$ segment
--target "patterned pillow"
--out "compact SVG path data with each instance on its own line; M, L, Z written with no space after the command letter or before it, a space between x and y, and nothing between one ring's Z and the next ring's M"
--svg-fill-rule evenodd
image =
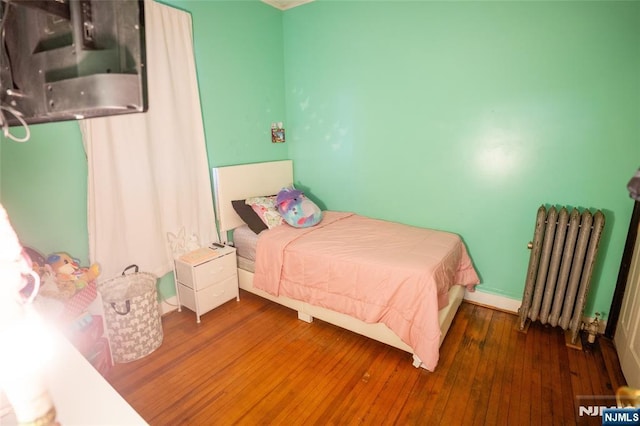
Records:
M284 222L282 217L276 207L276 195L272 196L249 197L244 202L251 207L262 220L269 229L271 229L280 225Z

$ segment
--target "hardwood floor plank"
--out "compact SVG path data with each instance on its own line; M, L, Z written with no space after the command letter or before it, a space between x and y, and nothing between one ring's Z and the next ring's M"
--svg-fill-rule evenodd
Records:
M511 389L518 389L519 392L511 394L511 399L509 405L507 424L529 424L528 418L524 418L521 414L521 406L525 404L528 399L528 390L525 386L527 382L523 375L526 374L525 367L525 360L526 352L525 347L527 340L527 334L517 333L517 343L514 347L514 364L512 380L510 386Z
M608 373L606 376L609 384L608 389L614 392L619 388L626 385L626 381L620 368L620 362L617 355L613 341L601 335L598 340L599 346L601 350L606 369Z
M542 342L544 349L542 353L541 363L542 375L541 377L542 411L544 417L550 419L551 424L561 425L565 424L563 409L561 401L563 400L563 389L558 380L561 376L561 366L559 362L559 353L557 339L550 327L546 327L547 331ZM572 397L569 392L566 396L570 398Z
M469 344L469 338L466 334L466 330L472 325L473 313L476 308L472 305L465 305L459 312L465 321L463 330L458 329L456 335L446 337L457 337L453 351L452 356L449 360L452 366L448 368L444 367L437 370L431 390L425 401L425 405L417 419L428 419L435 424L439 423L443 412L443 408L449 399L449 396L455 383L457 374L462 368L453 368L453 365L458 365L464 357L463 356L465 349Z
M516 395L510 390L517 389L513 385L515 378L515 372L517 363L520 356L518 350L519 342L523 342L525 337L522 333L515 330L515 326L518 320L516 315L511 315L512 327L505 335L506 340L503 345L504 349L504 365L507 366L504 372L503 381L501 386L502 392L501 403L497 406L496 421L496 425L503 425L508 424L512 404L520 397Z
M424 372L417 374L407 374L406 358L401 356L392 373L385 384L385 386L377 396L372 405L375 409L370 412L366 418L366 423L371 424L398 423L397 420L406 405L408 399L414 386L421 374L429 374Z
M438 367L434 372L430 373L420 368L420 374L411 392L411 399L408 399L403 410L396 420L396 424L420 424L420 422L431 419L431 415L436 408L436 398L439 390L442 388L445 377L447 371L451 369L457 360L458 351L456 349L461 343L464 337L464 333L469 321L469 313L473 310L473 306L468 304L462 304L441 346L440 357Z
M474 307L473 314L473 319L466 333L468 346L462 349L462 354L461 364L453 386L448 399L442 412L442 417L438 420L443 424L471 424L473 420L473 414L470 410L469 415L465 418L465 410L460 408L463 401L467 409L470 405L474 406L473 411L481 410L483 405L478 404L479 394L477 386L474 393L474 388L473 384L478 375L477 371L485 348L486 338L490 325L493 311L480 308L481 307Z
M283 424L290 425L331 424L393 424L412 425L435 424L599 424L599 418L577 419L575 397L592 391L612 396L623 381L614 347L605 341L585 353L564 347L562 331L533 323L526 335L512 329L517 319L514 315L466 303L462 304L441 347L439 364L434 372L413 368L410 354L317 320L310 324L298 320L295 312L243 291L240 302L232 301L208 313L196 324L194 314L186 309L163 316L164 342L156 351L137 361L115 365L106 378L151 425Z
M358 382L362 379L364 371L364 365L371 354L364 350L360 350L354 352L350 358L344 360L340 368L339 373L333 377L335 378L339 377L339 380L332 380L331 393L326 395L322 405L324 409L318 410L313 410L305 422L317 424L330 424L330 420L336 416L342 416L343 412L337 410L336 407L343 406L342 404L350 395ZM343 421L348 421L348 418L342 417Z
M466 411L476 411L476 415L473 423L479 425L497 425L498 421L497 417L499 412L505 405L505 397L508 397L508 393L505 394L503 387L504 379L508 366L506 361L507 357L507 349L508 333L512 333L513 321L513 316L500 312L493 312L491 327L487 345L489 349L483 359L482 365L484 366L484 377L477 377L474 381L474 387L478 388L481 393L486 396L486 402L479 398L477 402L480 406L486 406L486 411L474 410L474 405L469 405ZM495 363L484 362L485 359L495 360Z
M594 394L588 374L589 374L588 367L580 351L574 349L566 351L568 356L570 369L572 373L572 381L573 391L578 395L590 396Z
M336 362L344 357L340 354L347 354L349 339L337 338L329 345L326 339L311 339L310 352L308 359L300 358L301 363L299 369L290 372L287 377L270 396L272 400L265 409L265 417L272 418L275 423L285 422L290 418L304 418L309 406L319 405L313 400L312 395L322 395L326 385L325 379L335 367L334 359ZM341 331L336 328L337 334Z
M541 425L542 415L542 383L541 374L544 367L541 363L542 351L547 349L543 343L545 334L544 329L536 326L533 330L534 335L528 337L532 345L528 345L528 351L531 356L528 358L529 362L530 379L528 384L529 390L529 409L528 414L529 420L529 424L534 425Z
M334 415L330 418L329 423L334 424L343 424L348 421L352 421L358 423L363 423L374 408L377 397L384 388L388 378L395 369L398 361L395 351L388 347L379 351L378 356L371 358L367 362L366 368L358 381L346 397L340 403L336 405Z
M556 390L559 386L561 400L554 402L561 405L562 413L564 424L575 424L576 402L576 396L574 392L572 383L573 375L568 356L568 348L566 348L563 335L560 331L556 331L552 336L552 341L553 353L558 355L554 356L557 360L557 370L555 370L558 375L556 381Z

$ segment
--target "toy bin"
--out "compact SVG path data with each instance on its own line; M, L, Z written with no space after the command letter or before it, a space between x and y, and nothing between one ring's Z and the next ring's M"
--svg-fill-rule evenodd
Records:
M163 331L157 298L156 277L152 274L138 271L138 265L131 265L124 270L121 276L98 284L98 291L102 298L106 326L110 342L113 362L118 363L124 363L133 361L148 355L161 345L163 338ZM127 272L134 268L136 272Z

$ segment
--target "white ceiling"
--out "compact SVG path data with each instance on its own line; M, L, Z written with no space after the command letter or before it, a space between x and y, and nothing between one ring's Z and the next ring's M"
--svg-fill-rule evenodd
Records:
M282 10L286 10L312 1L314 0L261 0L264 2L276 8Z

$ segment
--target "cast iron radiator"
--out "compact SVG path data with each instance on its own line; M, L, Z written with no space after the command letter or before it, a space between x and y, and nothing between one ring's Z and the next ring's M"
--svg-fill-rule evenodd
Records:
M599 209L593 214L587 209L581 213L575 208L570 211L565 207L557 208L541 206L538 210L533 240L528 246L531 250L522 303L519 309L519 329L524 330L529 320L549 324L554 327L559 326L570 333L571 344L577 344L582 323L582 318L599 244L605 221L604 215Z

